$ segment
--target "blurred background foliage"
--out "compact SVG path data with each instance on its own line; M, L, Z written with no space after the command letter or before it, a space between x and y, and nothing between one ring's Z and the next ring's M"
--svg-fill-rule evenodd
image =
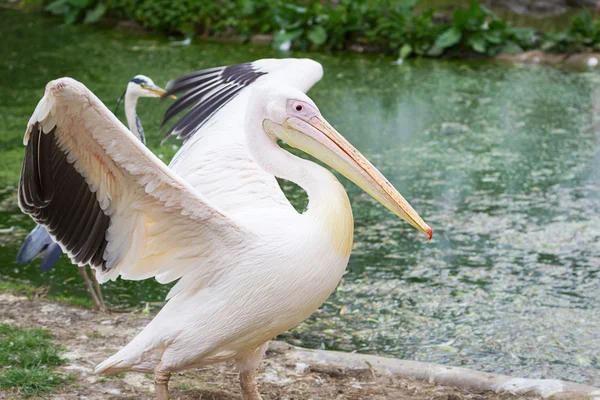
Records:
M396 54L403 59L410 56L445 57L457 58L483 56L494 56L501 53L515 54L526 50L539 49L556 52L571 52L592 51L600 48L600 24L592 10L584 9L572 18L569 28L553 32L541 32L531 27L516 27L506 20L501 18L478 0L473 0L466 6L445 14L421 6L419 0L302 0L298 1L278 0L214 0L208 1L186 0L43 0L43 10L64 17L65 23L94 23L104 17L135 21L147 29L189 37L196 34L206 37L248 40L255 35L271 35L267 38L275 46L283 49L376 52Z

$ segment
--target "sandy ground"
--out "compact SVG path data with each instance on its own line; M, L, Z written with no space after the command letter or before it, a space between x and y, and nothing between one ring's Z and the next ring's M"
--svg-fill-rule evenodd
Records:
M152 376L134 373L111 376L97 376L92 373L93 367L123 346L150 320L138 314L103 314L90 310L49 302L43 299L30 300L25 297L5 293L0 295L0 322L25 327L45 327L54 334L56 341L66 348L65 356L70 362L60 369L72 376L73 380L56 393L43 397L51 399L154 399ZM312 367L290 360L286 355L285 345L271 347L260 368L258 379L263 400L288 399L388 399L440 400L531 399L533 398L488 392L474 393L448 387L434 386L420 382L377 375L373 371L364 373L349 372L338 368ZM222 364L174 375L170 382L171 399L193 399L214 400L241 399L238 383L238 375L232 365ZM17 392L5 392L0 394L0 399L20 399Z

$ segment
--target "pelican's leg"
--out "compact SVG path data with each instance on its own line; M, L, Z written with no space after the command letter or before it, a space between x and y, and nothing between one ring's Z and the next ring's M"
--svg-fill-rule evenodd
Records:
M102 292L94 270L93 268L89 267L92 278L94 282L95 292L102 309L104 311L108 309L106 305L103 300Z
M256 371L268 346L268 342L267 342L260 346L252 353L249 356L236 360L236 364L240 374L240 384L244 400L261 400L261 397L258 391L256 380Z
M104 303L101 303L98 298L90 280L87 274L85 267L78 267L78 270L80 274L83 278L85 283L94 303L99 310L102 311L106 311L106 307L105 307Z
M160 363L156 368L154 374L154 379L156 398L158 400L169 400L168 385L171 376L170 372L162 370Z

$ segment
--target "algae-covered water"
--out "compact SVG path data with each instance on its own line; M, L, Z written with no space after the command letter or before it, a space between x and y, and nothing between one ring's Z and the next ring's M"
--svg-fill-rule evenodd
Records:
M356 222L355 244L348 271L336 292L308 321L283 336L287 341L304 346L382 354L534 378L561 378L600 386L600 156L599 149L600 75L595 72L574 72L536 66L520 66L478 62L412 61L399 66L385 57L309 54L324 65L325 77L310 93L329 121L377 165L434 229L434 239L428 244L418 233L347 181L342 180L350 195ZM79 275L64 256L51 272L40 275L38 262L21 268L14 261L19 245L34 223L16 207L16 188L23 154L22 133L47 81L65 75L81 80L112 109L129 79L142 72L162 86L171 78L196 69L284 55L265 47L196 41L190 46L171 46L166 38L88 27L62 27L56 20L0 9L2 54L0 60L0 273L2 279L23 279L48 288L50 294L88 297ZM118 281L104 286L105 299L114 306L143 306L148 302L160 302L168 289L150 280L141 282ZM167 104L143 98L137 106L152 150L167 162L179 146L174 138L161 147L157 127ZM298 205L306 201L301 191L285 183L287 194Z

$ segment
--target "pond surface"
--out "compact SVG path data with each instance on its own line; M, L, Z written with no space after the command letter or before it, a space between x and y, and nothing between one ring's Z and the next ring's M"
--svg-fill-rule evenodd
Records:
M534 378L556 378L600 385L600 159L599 145L600 76L594 72L568 72L545 67L416 60L397 67L390 58L357 56L309 54L324 65L325 77L310 93L329 121L377 165L434 229L434 239L427 244L418 233L347 181L342 180L350 195L356 222L356 241L347 274L327 303L307 321L282 337L297 345L381 354ZM2 53L0 72L0 229L14 228L10 233L0 233L0 274L3 279L22 279L48 288L50 294L88 297L82 281L65 257L48 274L39 274L39 261L21 268L14 261L20 242L35 224L16 207L16 188L23 154L22 133L47 81L65 75L81 80L113 109L128 80L141 72L163 86L169 78L200 68L282 56L268 48L197 41L188 47L172 47L165 38L85 27L59 26L56 20L0 9ZM112 305L144 307L147 302L161 302L169 288L150 280L141 282L116 281L104 286L105 299ZM145 98L137 105L151 148L167 162L180 145L174 138L161 147L157 127L167 104ZM284 184L288 196L300 207L307 200L297 188Z

